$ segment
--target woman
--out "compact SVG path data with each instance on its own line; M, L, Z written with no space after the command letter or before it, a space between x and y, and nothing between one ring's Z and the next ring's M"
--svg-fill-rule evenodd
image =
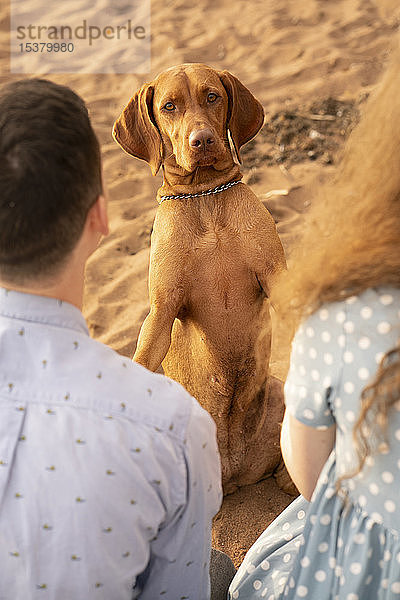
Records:
M400 103L398 85L400 54L397 54L375 94L370 98L362 121L349 139L339 177L310 212L302 240L291 261L291 268L276 288L273 300L288 327L299 327L293 341L290 367L285 389L286 412L282 427L281 444L286 465L301 494L266 530L249 551L230 587L230 599L265 598L269 600L306 598L314 600L351 600L400 599L400 194Z

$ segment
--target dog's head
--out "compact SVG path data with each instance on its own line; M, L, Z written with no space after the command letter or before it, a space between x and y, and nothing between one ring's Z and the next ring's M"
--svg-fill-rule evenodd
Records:
M153 82L144 85L137 91L114 124L113 133L114 138L126 152L149 163L155 176L161 165L191 173L200 167L212 167L218 171L224 169L233 162L228 135L228 130L240 161L240 148L257 134L263 123L264 114L262 106L242 83L227 71L217 71L205 65L194 63L170 68L159 75Z

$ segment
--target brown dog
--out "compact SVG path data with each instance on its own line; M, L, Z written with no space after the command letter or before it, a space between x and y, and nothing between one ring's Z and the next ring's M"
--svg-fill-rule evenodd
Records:
M186 64L166 70L135 94L114 125L114 137L126 152L149 163L154 175L162 165L165 179L157 197L159 204L152 235L149 282L151 309L141 328L134 360L155 371L162 363L165 374L181 383L210 413L216 422L222 463L224 491L230 493L238 486L255 482L275 471L280 463L279 426L283 413L282 386L278 381L268 377L270 334L259 336L262 318L264 326L269 319L268 294L275 277L285 266L284 254L272 217L252 191L240 181L242 176L232 155L229 133L238 159L241 146L254 137L263 124L263 108L247 88L228 72L220 72L201 64Z

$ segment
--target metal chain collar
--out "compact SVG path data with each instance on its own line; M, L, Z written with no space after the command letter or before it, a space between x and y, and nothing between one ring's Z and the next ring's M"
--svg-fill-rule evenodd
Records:
M165 200L174 199L188 199L207 196L217 194L226 190L241 182L241 180L234 181L215 187L215 188L200 192L191 194L167 195L160 196L160 200L159 204Z

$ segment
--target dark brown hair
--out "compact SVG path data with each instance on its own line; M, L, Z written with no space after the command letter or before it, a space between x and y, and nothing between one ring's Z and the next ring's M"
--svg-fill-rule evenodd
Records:
M90 123L88 112L82 99L69 88L41 79L28 79L9 84L0 90L0 275L5 281L17 283L36 278L51 276L58 270L81 236L88 211L102 192L101 165L99 143Z

